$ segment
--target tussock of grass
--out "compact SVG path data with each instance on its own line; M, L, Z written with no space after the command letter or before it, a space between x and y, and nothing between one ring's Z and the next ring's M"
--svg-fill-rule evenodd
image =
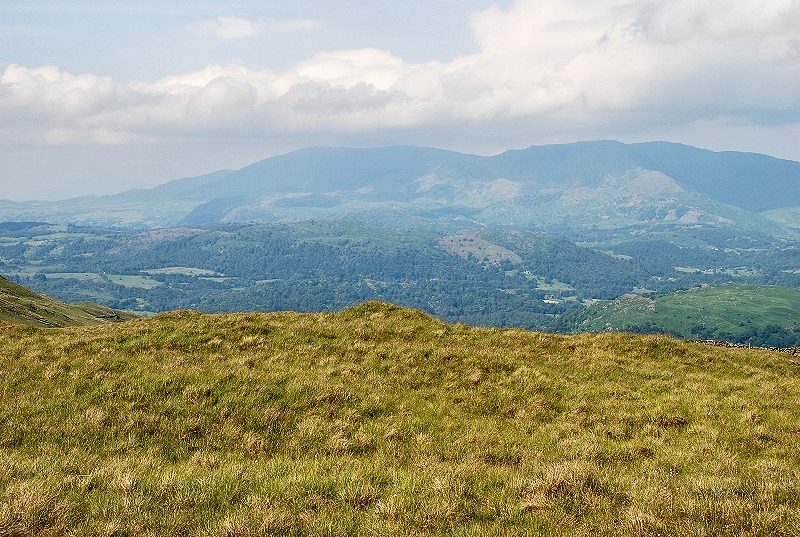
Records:
M0 535L197 535L220 536L293 535L516 535L520 534L635 535L796 535L800 522L800 368L791 356L760 351L714 348L657 336L637 337L620 334L565 336L444 324L417 311L370 303L336 314L244 314L211 316L185 311L120 324L62 329L2 328L0 342Z

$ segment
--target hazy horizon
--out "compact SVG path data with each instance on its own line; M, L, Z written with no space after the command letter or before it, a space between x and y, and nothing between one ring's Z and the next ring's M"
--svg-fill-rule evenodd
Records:
M509 151L521 150L536 146L561 145L601 142L621 142L621 140L602 139L604 140L577 140L573 142L565 142L553 144L533 144L521 147L512 147L497 151L483 153L479 152L462 151L440 147L428 146L416 146L409 144L381 145L369 146L346 146L324 145L309 146L295 149L268 156L236 167L207 170L196 174L170 178L152 185L137 186L99 193L88 193L75 195L43 197L20 199L14 199L10 197L0 197L0 201L11 201L17 203L36 202L63 201L75 198L111 196L137 190L147 190L176 181L208 175L223 171L236 171L263 160L295 152L320 148L341 149L377 149L389 147L421 147L451 151L466 154L471 154L485 156L496 156ZM635 142L622 142L627 144L657 142L662 142L689 145L665 140L643 140ZM718 152L731 152L754 153L728 150L715 150L707 148L698 148ZM761 154L780 159L781 157L754 152L757 154ZM788 160L799 162L793 159L781 159Z

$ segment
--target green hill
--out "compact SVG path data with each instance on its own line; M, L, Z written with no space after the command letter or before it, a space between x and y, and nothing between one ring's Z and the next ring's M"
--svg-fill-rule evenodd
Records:
M713 347L664 337L615 334L564 336L444 324L419 312L374 302L334 314L233 314L212 316L186 311L117 324L49 330L6 326L0 337L0 535L207 535L211 536L336 535L793 535L800 526L800 455L796 449L800 420L800 366L791 354Z
M32 291L22 286L16 284L0 276L0 324L5 323L23 324L36 326L55 327L76 326L102 323L117 322L133 318L133 315L90 303L68 305Z
M694 339L716 339L739 343L748 343L759 346L774 346L779 347L800 346L800 290L781 286L727 284L718 286L700 286L670 293L646 295L627 294L616 299L597 303L583 310L565 315L561 322L568 329L583 331L598 331L619 330L639 332L661 332Z

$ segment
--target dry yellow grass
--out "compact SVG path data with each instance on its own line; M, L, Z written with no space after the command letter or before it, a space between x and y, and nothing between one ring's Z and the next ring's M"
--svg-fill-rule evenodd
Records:
M220 536L293 535L797 535L800 524L800 365L788 354L716 348L661 337L618 334L565 336L444 324L415 311L371 303L337 314L245 314L210 316L184 311L115 325L60 329L2 328L0 342L0 535L197 535Z

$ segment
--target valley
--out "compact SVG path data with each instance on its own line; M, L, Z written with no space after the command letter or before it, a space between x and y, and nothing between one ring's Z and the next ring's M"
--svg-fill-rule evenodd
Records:
M800 287L800 250L792 240L766 237L743 238L723 230L696 228L643 232L639 229L587 233L565 237L519 228L471 225L456 232L438 232L430 228L398 229L355 222L310 220L300 222L150 229L100 228L70 224L20 223L0 224L0 271L16 281L66 302L97 302L113 308L144 314L186 308L212 312L255 310L334 311L368 300L381 300L418 308L446 320L484 326L515 326L547 330L624 329L639 325L606 323L569 323L561 317L581 315L586 304L634 293L671 292L700 285L749 284ZM771 319L751 318L757 332L771 323ZM677 333L668 327L642 321L638 324ZM695 337L684 330L683 337Z

